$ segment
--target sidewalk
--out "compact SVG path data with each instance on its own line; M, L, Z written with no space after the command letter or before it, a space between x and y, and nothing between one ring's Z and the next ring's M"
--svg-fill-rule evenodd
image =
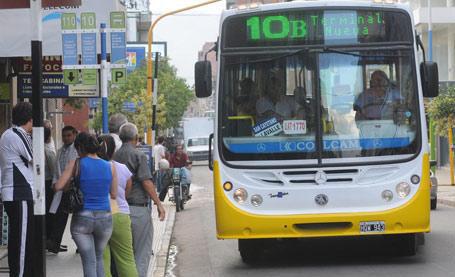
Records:
M166 219L162 222L159 221L156 208L154 207L152 214L154 228L153 247L154 255L151 260L151 265L149 268L149 277L160 277L164 276L167 259L167 255L175 217L175 206L166 200L163 204L166 210ZM82 276L82 266L80 256L75 253L76 249L76 246L71 237L69 230L69 222L68 222L62 244L68 245L68 252L62 252L57 255L50 253L46 253L46 258L47 276L55 276L78 277ZM0 268L7 266L7 258L0 259ZM5 250L0 247L0 258ZM8 275L0 270L0 276L6 276Z

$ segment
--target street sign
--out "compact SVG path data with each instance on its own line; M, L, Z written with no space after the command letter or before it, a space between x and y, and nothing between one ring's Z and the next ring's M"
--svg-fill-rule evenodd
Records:
M82 60L82 64L97 64L96 37L96 32L92 32L86 33L85 32L81 34ZM81 13L81 28L84 30L92 30L96 29L96 13Z
M77 26L76 13L62 13L61 16L61 29L64 30L76 30Z
M122 111L126 112L130 112L132 113L136 112L136 107L134 102L123 102L122 107Z
M82 59L82 64L97 64L97 60L96 41L96 33L82 33L81 36Z
M63 62L64 65L76 65L78 64L77 43L77 34L62 34Z
M96 69L85 69L83 70L82 71L82 79L83 84L88 85L96 85L97 83L98 78L97 75L98 70Z
M126 68L113 68L111 69L112 75L112 84L122 84L126 83Z
M79 82L79 71L76 69L65 69L64 71L63 69L64 75L64 84L78 84Z
M63 65L78 65L77 42L77 33L63 33L62 36L63 61ZM63 13L61 16L61 30L76 30L77 26L76 19L76 13Z
M111 64L126 64L126 39L125 32L112 32L111 35Z
M111 12L110 15L110 28L113 29L122 29L126 28L125 13L123 12Z
M68 86L63 83L63 73L43 73L43 98L53 98L68 97ZM18 93L18 97L25 98L30 98L32 94L32 77L31 73L19 73L18 76L17 87Z
M92 12L85 12L81 13L81 29L96 29L96 14Z
M125 12L110 12L110 29L124 29L117 31L113 30L111 33L111 64L126 64L126 35L124 30L126 26L125 21Z

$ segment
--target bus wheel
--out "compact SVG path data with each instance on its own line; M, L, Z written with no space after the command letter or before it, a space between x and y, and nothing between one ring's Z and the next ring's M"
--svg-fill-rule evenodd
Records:
M416 255L419 241L417 237L417 234L403 234L401 235L395 235L391 237L393 246L396 254L400 256L412 256Z
M247 264L252 264L256 263L260 261L262 257L263 249L261 246L263 240L261 239L239 239L238 242L238 248L243 262Z

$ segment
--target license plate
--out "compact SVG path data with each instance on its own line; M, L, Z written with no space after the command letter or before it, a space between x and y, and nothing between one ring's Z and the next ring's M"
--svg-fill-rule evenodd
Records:
M385 225L383 221L375 221L373 222L360 222L360 232L363 233L380 232L384 232L385 230Z

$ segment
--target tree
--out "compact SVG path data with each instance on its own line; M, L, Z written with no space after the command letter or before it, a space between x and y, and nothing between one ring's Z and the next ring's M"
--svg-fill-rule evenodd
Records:
M194 97L192 91L186 83L184 79L178 77L176 68L169 64L169 59L162 59L159 61L158 82L157 126L158 131L165 129L178 126L178 121L180 121L189 103ZM147 95L146 86L147 88L147 69L145 64L128 75L128 76L125 84L111 90L109 97L109 114L122 113L126 115L129 121L135 124L140 128L146 128L151 126L151 109L151 100ZM92 126L95 130L100 130L102 125L101 113L98 112ZM123 106L125 102L133 102L136 109L134 112L124 111Z
M439 96L435 97L428 105L428 116L432 119L434 123L436 128L436 132L440 135L445 136L447 135L447 130L452 126L449 126L449 122L455 122L455 87L450 87L445 89L440 92Z

